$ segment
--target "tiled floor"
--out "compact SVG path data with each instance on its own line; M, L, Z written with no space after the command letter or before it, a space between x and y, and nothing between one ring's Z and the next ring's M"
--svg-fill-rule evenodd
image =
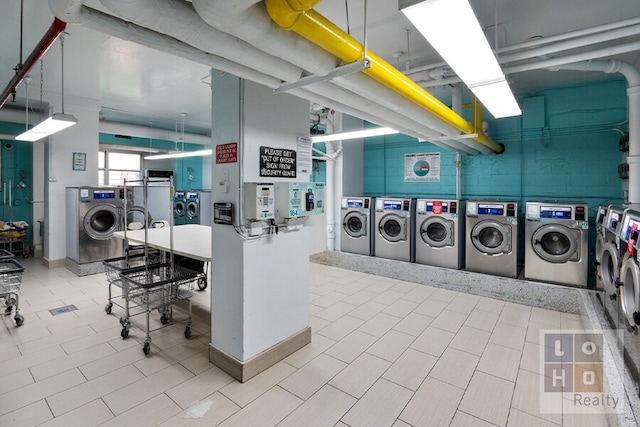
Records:
M114 307L114 315L106 315L107 283L103 274L79 278L64 269L47 270L36 260L26 260L21 302L25 325L16 328L10 316L4 316L0 325L0 426L88 426L92 425L137 426L365 426L567 426L608 425L603 414L581 415L539 413L539 329L573 329L581 327L579 317L310 263L312 343L244 384L238 383L208 362L209 325L206 310L209 304L209 290L196 294L197 314L189 341L184 336L184 311L176 310L175 323L152 332L151 353L146 358L141 349L144 336L141 316L135 317L128 339L120 338L119 308ZM73 304L78 310L52 316L48 310ZM197 409L204 409L211 405L201 418L185 418L185 414L198 417ZM151 315L154 327L160 326L155 310Z

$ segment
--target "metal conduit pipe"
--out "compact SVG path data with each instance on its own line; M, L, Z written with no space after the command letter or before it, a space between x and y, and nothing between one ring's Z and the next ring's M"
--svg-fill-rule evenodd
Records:
M294 31L305 39L310 40L347 63L351 63L362 59L366 56L371 61L371 67L362 72L366 74L415 102L426 110L453 126L465 134L474 133L473 126L389 64L370 51L365 52L361 44L311 8L320 0L265 0L267 11L273 20L284 29ZM500 153L504 151L504 147L489 139L485 134L481 133L472 140L489 147L493 152Z
M629 177L628 182L629 186L627 198L628 203L640 203L640 73L636 68L629 64L616 60L608 61L588 61L566 64L552 68L552 71L566 70L585 71L597 71L607 73L619 73L626 77L627 83L628 109L629 133L629 150L627 160L629 167Z
M23 64L18 64L21 66L5 88L0 96L0 108L3 107L7 100L27 75L32 68L45 54L48 50L55 42L60 35L66 28L66 23L57 18L55 18L52 24Z

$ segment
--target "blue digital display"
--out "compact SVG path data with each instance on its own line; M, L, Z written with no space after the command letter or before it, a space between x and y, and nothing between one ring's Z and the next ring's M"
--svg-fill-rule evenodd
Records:
M448 213L448 204L447 202L443 202L441 206L441 212L444 213ZM432 212L433 210L433 202L428 202L427 205L427 212Z
M93 193L93 199L115 199L115 190L94 190Z
M500 204L478 204L478 215L482 215L504 216L504 205Z
M363 199L348 199L347 202L347 207L352 208L363 208L364 204L364 203Z
M384 200L383 202L383 206L384 210L394 210L401 211L402 209L402 201L390 200Z
M188 192L186 196L187 199L197 199L198 197L198 193L196 193Z
M540 211L540 218L563 219L568 219L568 220L572 219L571 208L569 207L549 207L541 206Z

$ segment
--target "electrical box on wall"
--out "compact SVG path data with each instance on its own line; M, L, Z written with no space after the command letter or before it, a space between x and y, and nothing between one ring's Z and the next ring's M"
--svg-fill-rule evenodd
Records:
M310 215L320 214L324 212L324 184L311 182L284 182L276 184L276 217L291 218L302 217Z
M275 217L275 205L274 186L273 184L251 183L244 183L244 215L246 220L260 220L271 219Z

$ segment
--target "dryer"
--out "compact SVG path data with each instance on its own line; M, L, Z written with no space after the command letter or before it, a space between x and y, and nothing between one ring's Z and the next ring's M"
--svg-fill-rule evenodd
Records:
M341 224L340 247L341 251L365 255L373 255L373 239L371 238L372 234L373 218L372 210L375 199L370 197L343 197L341 203Z
M525 245L525 253L524 278L529 279L587 287L588 274L588 206L584 203L563 203L536 201L526 202Z
M375 203L375 256L390 259L409 262L413 261L414 255L412 246L415 206L411 198L377 197Z
M454 269L462 269L464 262L464 221L465 217L464 212L465 206L464 201L455 200L427 199L420 198L416 199L415 228L415 263L430 265Z
M199 193L192 191L187 191L185 194L186 209L185 220L185 224L199 224L200 220L200 206Z
M76 264L86 264L96 262L100 262L105 259L117 257L122 255L122 245L120 241L113 237L113 233L123 229L123 202L124 192L122 188L110 187L66 187L66 201L66 254L67 258Z
M469 200L466 206L465 260L466 270L470 271L516 278L518 274L518 233L517 202L511 201Z
M174 191L173 208L173 217L174 225L182 225L186 223L186 212L185 191Z

